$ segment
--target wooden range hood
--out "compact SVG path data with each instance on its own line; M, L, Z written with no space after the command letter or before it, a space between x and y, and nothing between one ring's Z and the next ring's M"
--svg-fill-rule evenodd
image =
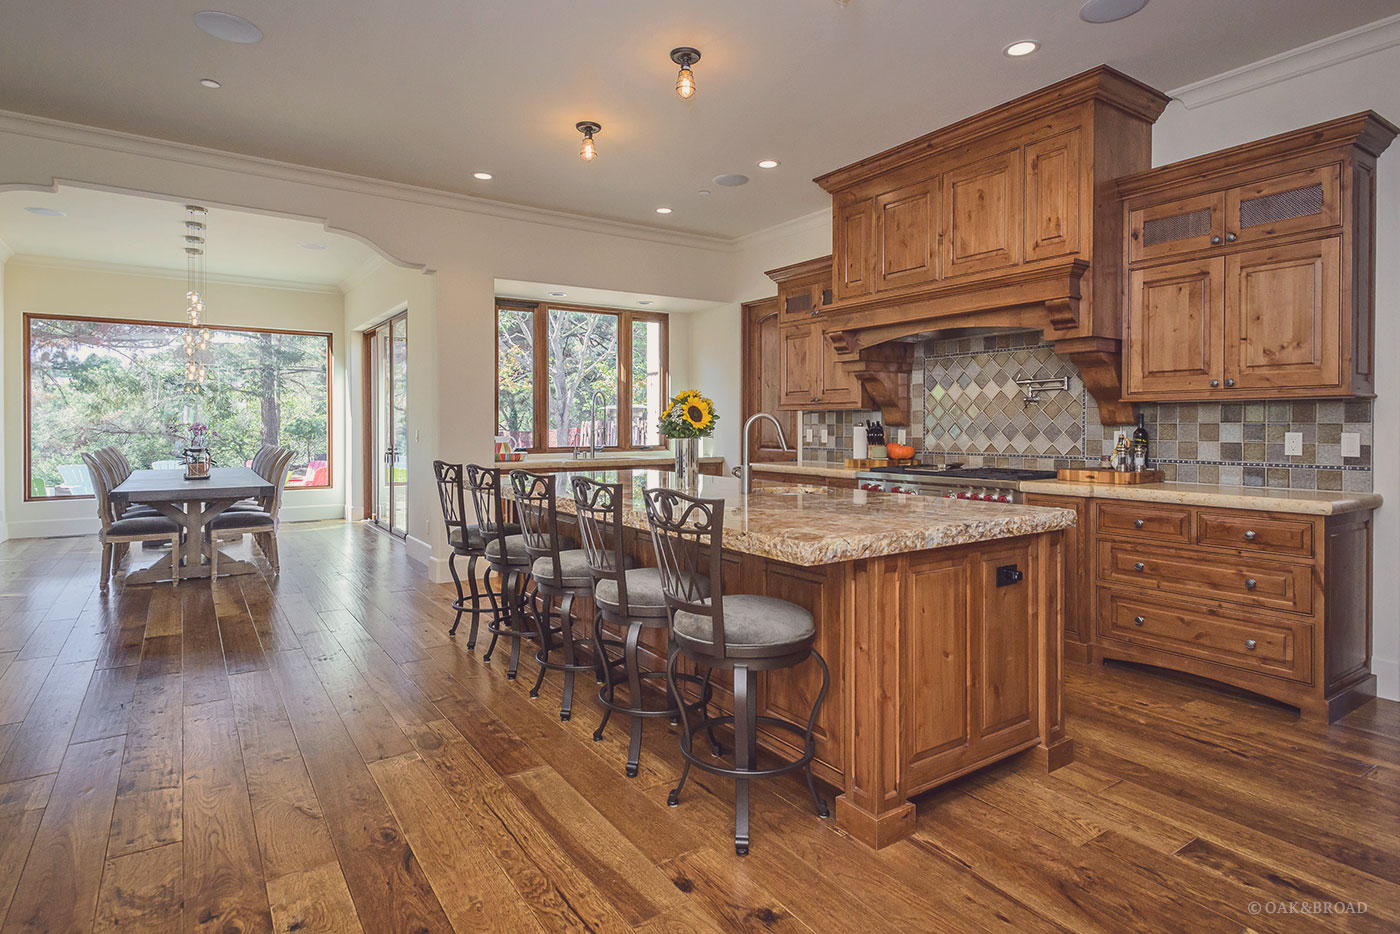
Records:
M857 378L891 424L908 424L910 344L900 340L916 334L974 327L1037 329L1078 367L1106 422L1131 421L1131 407L1121 399L1121 327L1122 215L1113 180L1150 167L1151 128L1169 98L1107 66L1101 66L815 179L833 198L833 301L821 310L822 327L840 365Z

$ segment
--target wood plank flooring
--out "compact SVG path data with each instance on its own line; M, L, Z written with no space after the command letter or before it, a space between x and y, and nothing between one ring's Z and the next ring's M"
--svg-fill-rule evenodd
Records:
M282 529L282 574L98 591L96 543L86 538L0 542L0 932L625 932L1246 932L1400 931L1400 703L1372 702L1330 727L1299 724L1293 711L1129 665L1068 668L1068 732L1076 739L1076 762L1049 776L1027 759L1010 760L922 798L913 837L874 853L814 816L800 779L761 783L754 790L754 845L746 860L732 854L732 784L695 773L679 809L664 804L679 767L674 728L651 720L639 776L623 777L627 724L615 719L602 743L591 741L601 708L582 687L571 723L560 723L558 675L531 701L532 661L509 683L502 654L489 666L447 634L449 587L430 584L397 542L359 524L321 523Z

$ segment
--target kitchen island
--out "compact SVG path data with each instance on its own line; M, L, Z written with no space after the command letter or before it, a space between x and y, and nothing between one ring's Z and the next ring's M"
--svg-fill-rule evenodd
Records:
M910 496L801 485L759 485L747 496L732 477L702 477L693 495L725 499L724 592L763 594L801 604L815 615L818 649L831 667L831 688L816 726L815 775L841 789L834 812L844 830L874 848L908 835L914 824L913 795L1030 748L1053 770L1072 758L1072 742L1064 736L1062 696L1062 531L1076 522L1072 510ZM556 474L561 524L567 526L574 508L568 480L579 475L624 485L623 518L629 551L643 566L655 566L641 491L673 484L674 474L648 469ZM759 686L759 713L804 723L821 682L816 664L765 674ZM765 732L762 743L782 755L796 756L789 736ZM653 667L664 663L664 632L646 646ZM716 700L727 709L731 697L716 678Z

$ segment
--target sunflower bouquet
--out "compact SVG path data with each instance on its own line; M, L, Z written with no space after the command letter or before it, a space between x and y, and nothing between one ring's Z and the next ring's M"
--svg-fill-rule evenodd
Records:
M662 414L659 424L661 434L670 438L695 438L712 436L718 418L713 401L694 390L685 390L673 397Z

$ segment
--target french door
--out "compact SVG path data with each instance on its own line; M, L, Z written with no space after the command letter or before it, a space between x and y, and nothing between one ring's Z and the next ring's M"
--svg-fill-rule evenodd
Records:
M370 376L369 409L370 442L369 446L372 478L370 518L374 523L400 537L407 535L408 459L407 428L407 372L408 334L407 312L402 312L369 331L366 337L367 361Z

